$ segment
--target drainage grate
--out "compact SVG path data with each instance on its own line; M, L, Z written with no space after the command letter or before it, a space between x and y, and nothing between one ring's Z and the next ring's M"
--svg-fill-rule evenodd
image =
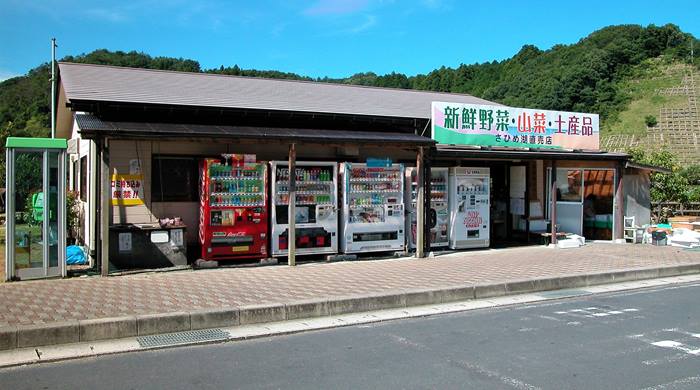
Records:
M200 330L197 330L147 336L137 337L137 340L142 348L168 346L183 344L197 343L211 341L225 340L230 337L229 333L219 329L204 329Z

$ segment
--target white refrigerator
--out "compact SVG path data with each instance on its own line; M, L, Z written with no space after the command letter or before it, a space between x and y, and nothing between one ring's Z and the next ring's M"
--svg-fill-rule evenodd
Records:
M403 251L405 246L404 187L404 168L402 164L392 164L380 167L368 167L366 163L340 163L340 175L342 186L341 244L341 252L348 254L388 251Z
M296 192L295 217L296 253L300 255L315 254L332 254L338 252L337 175L337 162L307 162L296 162ZM271 252L273 256L287 256L289 244L288 239L289 169L287 161L274 161L270 163L272 176L271 183L272 187L271 218Z
M490 245L490 223L489 219L490 213L489 201L490 193L490 168L450 167L449 172L449 201L450 223L449 246L452 249L487 247Z
M431 168L431 185L430 209L428 213L425 217L430 227L430 236L431 248L448 246L449 221L448 198L448 168ZM417 227L417 211L416 207L417 191L417 171L415 167L406 168L406 190L407 197L406 201L408 242L409 248L416 249Z

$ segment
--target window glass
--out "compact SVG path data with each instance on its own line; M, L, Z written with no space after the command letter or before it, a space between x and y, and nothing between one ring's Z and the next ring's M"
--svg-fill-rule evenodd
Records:
M556 176L557 186L557 200L565 202L582 202L582 176L580 170L573 170L559 169L556 171L557 177Z
M152 162L152 197L153 201L189 202L198 201L199 197L198 192L198 186L199 178L198 165L199 159L195 157L179 156L164 156L154 155Z
M80 160L80 190L79 192L81 201L86 202L87 200L87 187L88 179L87 175L88 171L87 156L83 156Z

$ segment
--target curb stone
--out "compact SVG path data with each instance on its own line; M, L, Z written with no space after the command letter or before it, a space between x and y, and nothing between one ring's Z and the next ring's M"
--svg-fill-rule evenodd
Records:
M616 282L632 281L700 273L700 264L685 265L659 268L647 268L582 275L566 275L558 277L514 281L482 285L468 285L434 289L401 290L362 296L342 296L329 299L316 299L285 303L278 303L228 308L201 309L190 312L176 312L96 319L34 325L0 327L0 350L10 350L20 348L111 339L221 327L225 327L317 317L450 302L563 289L577 288Z

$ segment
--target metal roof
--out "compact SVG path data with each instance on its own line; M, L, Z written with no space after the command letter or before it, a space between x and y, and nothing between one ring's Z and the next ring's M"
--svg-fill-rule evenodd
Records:
M671 174L672 170L667 168L646 164L639 163L630 161L625 163L625 168L630 168L649 171L658 173Z
M386 144L397 144L415 146L429 146L434 144L433 139L410 133L375 132L347 130L300 129L242 126L233 126L167 123L133 122L104 121L91 114L77 114L75 118L79 131L84 138L99 135L117 137L164 137L232 139L278 140L294 140L311 142L326 143L340 142Z
M68 102L81 101L91 101L212 107L224 108L285 111L426 119L430 119L431 101L441 101L464 103L501 105L468 95L402 89L370 87L319 82L299 81L156 70L60 62L59 67L60 77Z
M438 159L458 159L462 158L491 159L538 159L569 160L614 160L623 161L628 159L629 155L623 153L587 150L561 150L547 149L525 148L498 148L494 147L488 148L439 144L436 145L437 153L435 157Z

